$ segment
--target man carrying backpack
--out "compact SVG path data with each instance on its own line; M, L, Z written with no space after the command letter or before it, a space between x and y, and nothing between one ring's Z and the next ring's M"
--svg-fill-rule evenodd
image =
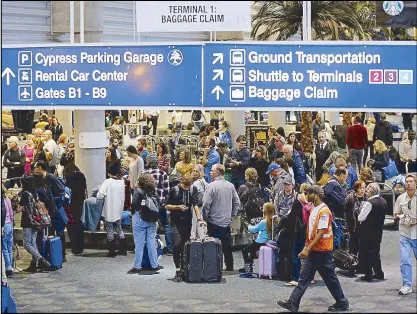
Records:
M55 217L51 217L52 222L52 226L49 230L49 234L54 234L56 230L56 235L61 238L62 246L63 262L66 262L66 255L65 248L66 250L65 236L64 232L65 230L65 226L68 220L68 218L62 206L63 201L65 198L65 187L60 180L55 176L47 171L48 165L43 161L37 161L34 167L35 173L41 174L44 180L46 186L48 186L52 193L55 205L56 205L57 213Z

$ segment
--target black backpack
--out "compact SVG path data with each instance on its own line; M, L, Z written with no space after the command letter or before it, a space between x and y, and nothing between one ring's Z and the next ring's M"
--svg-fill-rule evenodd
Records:
M247 201L244 206L244 210L246 214L249 219L255 218L264 216L263 215L263 206L265 202L265 197L259 184L252 186L248 186L249 190L248 192Z
M200 121L202 117L202 113L201 110L194 110L192 114L192 120L195 121Z

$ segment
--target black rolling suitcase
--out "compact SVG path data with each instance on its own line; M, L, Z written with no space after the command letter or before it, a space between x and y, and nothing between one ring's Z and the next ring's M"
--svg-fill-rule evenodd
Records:
M352 271L353 269L357 267L358 261L356 257L348 252L342 249L339 249L334 251L333 256L336 267L337 267L342 270Z
M185 258L184 265L185 265L184 270L184 281L192 283L195 282L201 282L203 279L203 243L199 240L188 241L185 245L184 250L184 260Z
M205 238L203 245L203 276L205 282L220 282L222 278L222 273L223 259L222 248L220 240L213 238Z

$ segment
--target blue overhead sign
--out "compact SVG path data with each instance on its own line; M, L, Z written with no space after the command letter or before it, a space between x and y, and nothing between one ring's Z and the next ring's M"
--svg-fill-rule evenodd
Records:
M152 45L148 46L65 46L38 48L2 48L2 104L18 106L49 105L94 105L133 106L133 105L162 106L176 105L185 106L192 106L201 105L201 45Z
M417 54L416 45L392 45L340 44L305 44L301 45L287 44L229 44L207 43L204 49L204 105L208 107L214 106L255 108L256 107L278 107L284 109L290 107L331 108L410 108L416 109L416 82Z
M345 42L283 43L209 43L186 45L137 45L133 46L101 45L82 46L66 45L47 47L2 48L2 105L17 107L43 106L47 105L58 106L169 106L223 108L289 108L370 109L416 109L417 43L391 43L358 42L354 44Z

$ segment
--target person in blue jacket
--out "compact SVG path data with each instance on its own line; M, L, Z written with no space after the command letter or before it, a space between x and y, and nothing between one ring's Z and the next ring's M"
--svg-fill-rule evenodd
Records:
M224 142L229 148L230 150L232 147L232 140L230 132L228 129L229 124L225 121L222 121L220 124L219 134L220 142Z
M287 144L288 145L284 145L283 150L285 156L293 159L293 166L294 176L295 182L298 187L302 184L307 182L307 177L306 175L303 161L299 152L294 149L291 145Z

